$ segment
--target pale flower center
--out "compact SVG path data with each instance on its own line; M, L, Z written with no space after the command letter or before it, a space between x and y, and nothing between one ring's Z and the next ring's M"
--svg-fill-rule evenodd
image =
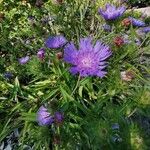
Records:
M91 67L92 63L90 58L86 57L88 58L84 58L81 62L83 66L87 68Z

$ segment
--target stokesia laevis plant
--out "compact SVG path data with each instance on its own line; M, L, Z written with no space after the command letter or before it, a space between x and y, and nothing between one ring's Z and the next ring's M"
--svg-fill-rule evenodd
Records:
M73 75L79 73L79 75L83 77L88 76L97 76L101 78L105 76L107 72L102 69L105 69L107 65L106 63L106 59L111 56L112 53L108 45L106 45L99 41L98 40L94 46L92 43L92 38L88 37L86 38L81 38L80 41L79 46L79 50L77 50L75 46L72 42L67 45L64 50L64 61L66 61L68 63L72 64L72 66L70 69L70 71Z
M48 109L43 106L41 106L38 111L37 114L37 121L40 126L50 125L54 122L54 118L48 111Z
M126 10L125 6L118 7L118 8L115 6L111 4L106 4L105 9L99 8L99 11L98 11L101 16L106 20L115 20L122 16L123 14Z
M63 46L67 43L67 41L65 37L61 35L56 35L58 36L51 36L47 39L45 43L46 47L53 49L57 48L61 48Z

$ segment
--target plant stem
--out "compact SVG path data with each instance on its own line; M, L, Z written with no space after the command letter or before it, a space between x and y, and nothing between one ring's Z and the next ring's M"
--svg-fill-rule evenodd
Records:
M71 96L74 94L80 83L80 80L81 78L79 74L78 79L76 85L74 89L71 94Z

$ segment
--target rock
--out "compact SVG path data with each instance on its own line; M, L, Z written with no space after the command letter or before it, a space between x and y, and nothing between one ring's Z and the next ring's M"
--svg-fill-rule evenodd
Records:
M136 11L138 11L147 16L150 17L150 7L147 7L143 8L133 9Z

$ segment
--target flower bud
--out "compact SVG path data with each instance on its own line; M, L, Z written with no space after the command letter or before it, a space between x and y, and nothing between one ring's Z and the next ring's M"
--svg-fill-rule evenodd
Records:
M127 27L131 24L131 20L128 18L126 18L121 22L123 26Z
M55 112L54 117L55 123L59 125L63 123L62 122L64 121L64 115L60 112Z
M115 36L114 43L115 45L119 47L123 45L124 43L124 41L122 37L118 36L116 38Z
M63 57L63 53L61 52L60 52L56 53L57 60L58 59L62 59Z
M39 50L37 54L37 56L42 62L45 57L45 50L46 49L43 48L39 49Z

